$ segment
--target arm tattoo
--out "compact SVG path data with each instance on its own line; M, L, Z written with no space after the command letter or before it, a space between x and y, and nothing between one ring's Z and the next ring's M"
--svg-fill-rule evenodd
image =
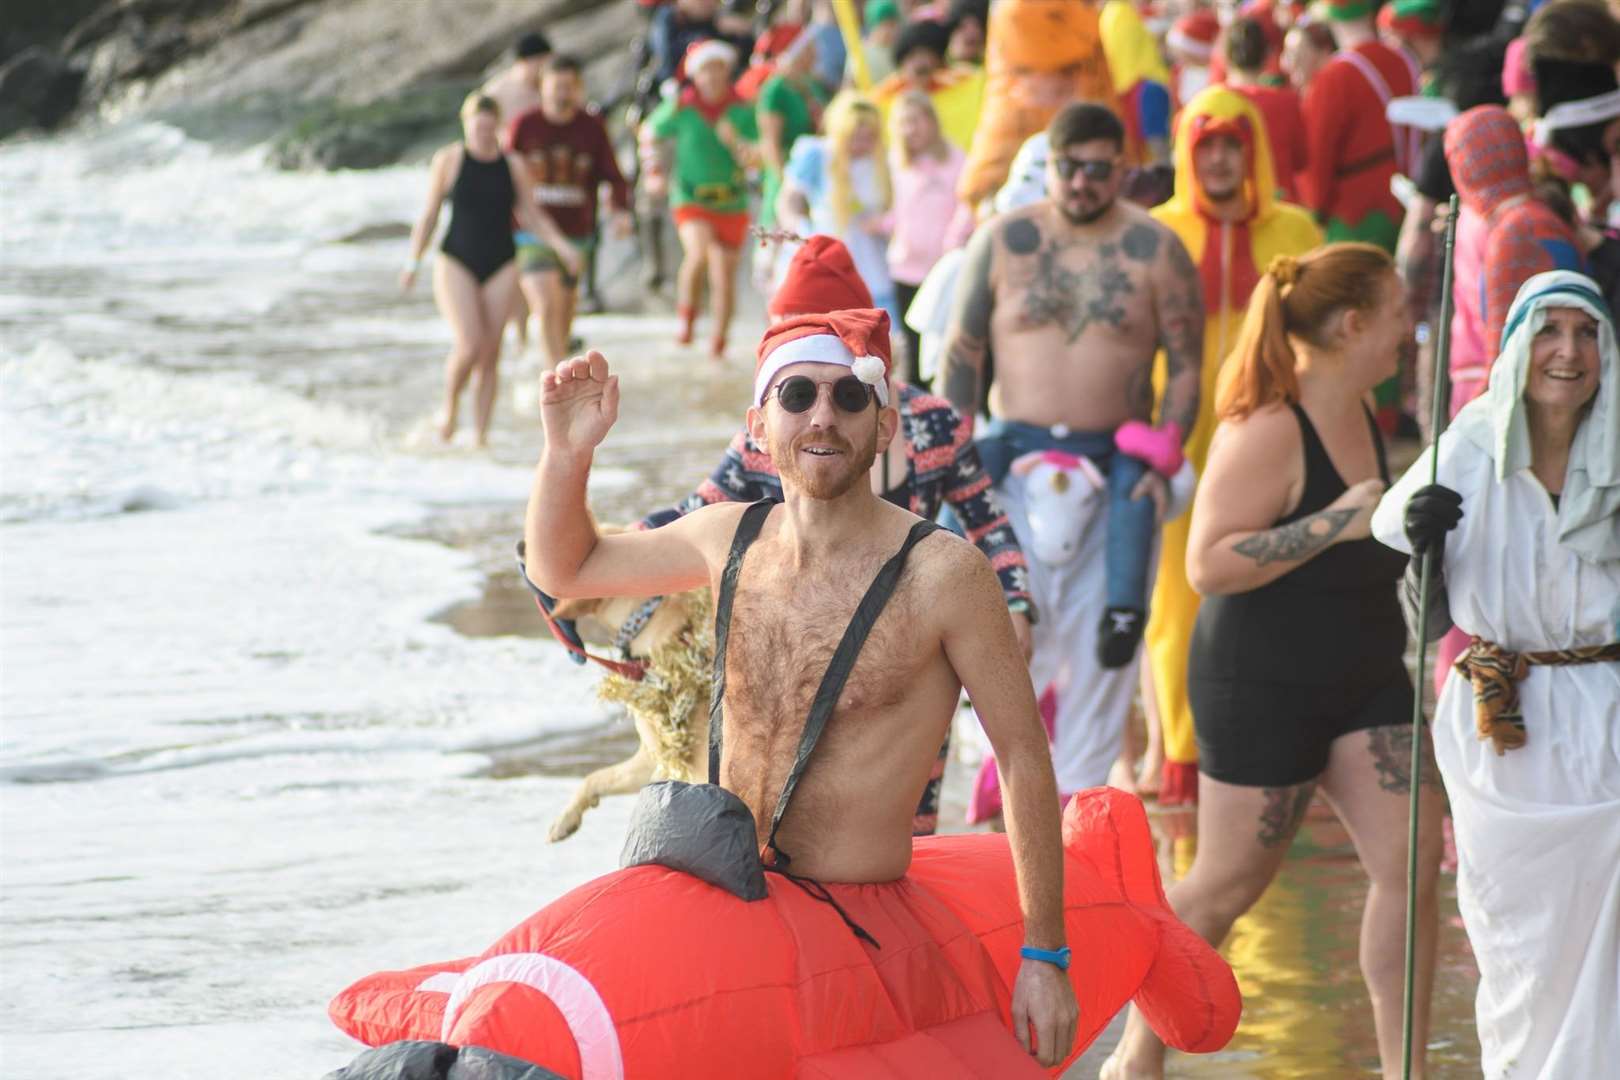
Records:
M1232 550L1251 559L1260 567L1275 562L1303 562L1328 546L1359 511L1353 508L1337 509L1329 508L1291 523L1257 533L1235 544Z
M1314 794L1315 784L1308 782L1299 786L1263 789L1264 803L1261 813L1257 838L1263 848L1274 848L1286 842L1292 837L1309 806Z
M1166 353L1168 374L1160 416L1161 422L1173 421L1189 436L1197 420L1200 401L1205 327L1204 308L1199 274L1180 239L1168 233L1165 246L1167 270L1161 273L1157 299L1161 341Z
M994 303L994 292L990 277L994 237L992 229L982 228L971 240L965 252L951 317L951 325L945 341L941 383L944 395L963 416L972 416L978 413L981 377L989 344L989 326Z

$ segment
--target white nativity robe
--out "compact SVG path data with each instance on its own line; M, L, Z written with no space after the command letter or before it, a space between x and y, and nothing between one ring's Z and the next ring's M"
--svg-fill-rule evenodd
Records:
M1485 1076L1491 1080L1620 1076L1620 663L1534 667L1517 686L1528 742L1502 756L1477 735L1472 686L1456 669L1449 674L1432 720L1436 757L1451 800L1459 858L1459 906L1482 974L1475 1007ZM1463 520L1445 541L1444 574L1452 621L1463 631L1517 652L1601 645L1620 640L1620 561L1589 563L1558 543L1556 512L1547 491L1527 468L1497 483L1489 454L1467 439L1448 432L1441 440L1439 483L1462 494ZM1410 552L1401 523L1409 496L1430 481L1430 449L1383 498L1372 521L1374 536L1390 547Z

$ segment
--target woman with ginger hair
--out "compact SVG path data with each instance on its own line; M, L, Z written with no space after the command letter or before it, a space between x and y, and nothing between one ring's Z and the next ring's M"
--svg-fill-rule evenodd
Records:
M1393 371L1399 342L1409 330L1404 291L1389 255L1373 245L1339 242L1297 259L1277 256L1256 286L1217 394L1217 428L1194 509L1187 558L1188 577L1203 597L1191 647L1188 680L1199 749L1198 849L1192 868L1168 893L1177 915L1216 945L1273 880L1318 788L1348 831L1370 883L1361 926L1360 960L1370 994L1385 1078L1401 1074L1403 954L1413 691L1403 660L1406 634L1395 590L1407 560L1370 538L1370 517L1389 481L1382 443L1367 403L1372 389ZM1431 765L1420 793L1415 1047L1425 1046L1437 927L1436 884L1440 846L1440 791ZM1162 1075L1164 1048L1133 1008L1127 1031L1103 1077Z
M899 324L894 288L886 260L888 237L886 218L892 202L891 178L883 143L882 117L874 102L853 91L843 91L832 100L823 115L824 136L800 138L794 146L786 167L778 208L779 220L791 231L805 237L817 233L835 237L845 244L877 307L888 309L892 322Z

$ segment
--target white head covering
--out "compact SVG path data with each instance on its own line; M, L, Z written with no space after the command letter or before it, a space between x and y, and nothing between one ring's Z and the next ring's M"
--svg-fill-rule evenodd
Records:
M1453 430L1491 455L1498 481L1531 466L1531 445L1523 398L1530 368L1531 345L1550 308L1575 308L1590 314L1599 324L1599 387L1573 439L1558 515L1559 542L1593 562L1620 559L1620 354L1612 315L1593 280L1570 271L1550 271L1529 278L1520 289L1510 309L1499 354L1492 367L1487 392L1465 406L1452 423Z
M1046 183L1045 172L1049 155L1049 144L1045 130L1031 136L1021 145L1010 166L1007 179L995 196L993 204L996 213L1004 213L1046 198Z

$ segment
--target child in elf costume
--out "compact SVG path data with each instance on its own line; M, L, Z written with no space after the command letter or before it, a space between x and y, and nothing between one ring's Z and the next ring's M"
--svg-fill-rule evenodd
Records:
M666 98L647 120L642 133L648 183L655 188L666 187L684 254L677 281L678 344L689 344L693 339L697 305L706 276L710 287L713 319L712 358L723 358L735 301L735 273L749 225L745 168L754 162L758 134L755 109L736 94L730 82L736 55L730 46L714 38L692 45L684 60L685 79L676 94Z

